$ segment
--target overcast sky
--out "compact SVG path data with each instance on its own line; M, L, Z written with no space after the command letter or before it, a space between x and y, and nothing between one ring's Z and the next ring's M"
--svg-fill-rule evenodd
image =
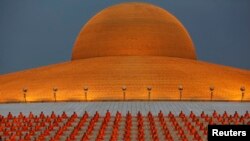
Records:
M93 16L99 11L111 5L123 2L129 2L124 0L0 0L0 74L4 74L37 67L44 66L61 62L69 61L71 57L72 49L75 40L82 26ZM188 30L196 47L198 59L209 62L219 64L236 67L250 70L250 0L138 0L136 1L149 2L159 6L167 10L178 18Z

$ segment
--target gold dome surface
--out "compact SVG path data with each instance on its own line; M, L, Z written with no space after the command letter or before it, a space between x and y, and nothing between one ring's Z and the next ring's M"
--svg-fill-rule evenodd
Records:
M124 3L109 7L103 10L90 19L87 23L81 30L75 42L73 49L72 60L105 56L163 56L185 58L192 59L196 59L195 49L192 41L187 31L181 23L171 14L162 8L146 3L141 3L131 2L129 3Z
M84 27L77 38L73 51L72 61L27 70L8 74L0 75L0 102L24 102L24 93L28 102L54 101L55 95L53 88L59 88L56 92L56 99L59 101L74 101L85 100L85 88L88 87L87 96L89 100L98 101L109 100L123 100L123 92L122 87L126 85L126 100L148 100L148 86L152 87L150 100L195 100L199 101L204 100L211 100L211 87L214 86L213 96L212 100L239 101L250 101L249 89L250 87L250 71L195 60L196 58L193 44L187 32L180 22L173 16L161 8L149 4L141 3L126 3L110 7L104 10L91 19ZM179 85L183 85L182 96L180 99ZM243 96L242 85L246 88ZM27 88L27 92L23 93L23 88Z

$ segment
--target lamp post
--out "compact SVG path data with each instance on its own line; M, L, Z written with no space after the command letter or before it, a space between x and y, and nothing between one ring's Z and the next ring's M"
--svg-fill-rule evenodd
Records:
M210 99L212 102L213 96L213 92L215 88L213 87L215 86L210 86L209 90L210 88Z
M127 99L126 98L126 93L127 87L126 86L122 86L123 96L123 100Z
M147 88L148 92L148 99L150 102L151 98L151 94L152 86L148 86Z
M241 103L243 100L245 91L245 87L243 86L240 88L241 92Z
M182 96L183 86L181 85L180 84L178 88L180 96L180 102L182 98Z
M56 98L56 93L58 90L58 88L54 87L53 89L54 101L55 103L57 99Z
M82 89L84 89L85 101L87 101L87 97L88 87L86 86Z
M23 93L25 104L26 102L26 94L28 90L27 88L23 88Z

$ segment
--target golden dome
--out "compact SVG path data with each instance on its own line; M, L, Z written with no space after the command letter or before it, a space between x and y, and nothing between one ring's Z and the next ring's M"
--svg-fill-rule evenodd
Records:
M47 66L23 71L9 74L0 75L0 102L20 102L24 100L24 96L22 92L24 87L28 89L27 96L27 101L31 102L44 101L53 101L55 97L52 88L57 87L58 89L56 99L59 101L74 101L85 100L84 94L84 87L88 86L88 100L123 100L122 86L126 86L126 100L148 100L148 86L152 86L151 100L180 100L180 95L178 87L182 84L183 88L182 100L211 100L211 94L210 87L214 86L213 100L250 101L250 95L246 92L243 98L239 87L250 88L250 71L212 64L195 60L196 56L192 42L186 30L176 18L162 9L149 4L133 3L126 3L111 7L101 12L88 22L79 35L74 48L72 61ZM89 59L80 59L82 58L91 58Z
M129 3L124 3L109 7L96 14L81 30L77 38L73 49L72 60L82 59L86 58L106 56L163 56L185 58L192 59L196 59L195 49L191 39L187 31L184 27L173 15L161 8L150 4L133 2Z

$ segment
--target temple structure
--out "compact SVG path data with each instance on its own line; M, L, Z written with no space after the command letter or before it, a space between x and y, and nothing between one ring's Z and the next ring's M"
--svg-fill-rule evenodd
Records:
M98 13L84 25L79 34L74 45L72 55L72 59L66 62L8 74L0 75L0 102L21 102L25 100L28 102L53 101L106 100L191 100L221 100L236 101L241 100L246 101L250 101L250 96L247 88L250 88L250 71L231 67L213 64L197 60L194 44L189 34L185 28L177 18L162 8L146 3L129 2L116 5L107 8Z

